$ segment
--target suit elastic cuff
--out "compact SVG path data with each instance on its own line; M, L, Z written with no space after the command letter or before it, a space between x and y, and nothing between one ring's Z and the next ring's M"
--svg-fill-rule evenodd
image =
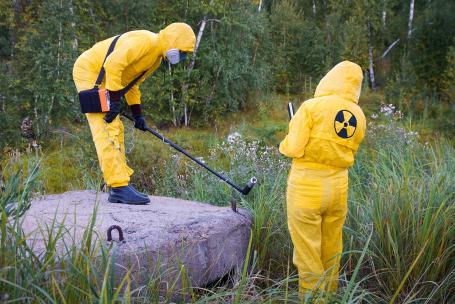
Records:
M115 102L119 102L121 98L121 91L109 91L109 96L110 100Z
M133 104L135 105L130 105L131 112L134 117L139 116L143 115L142 114L142 112L141 105L139 104Z

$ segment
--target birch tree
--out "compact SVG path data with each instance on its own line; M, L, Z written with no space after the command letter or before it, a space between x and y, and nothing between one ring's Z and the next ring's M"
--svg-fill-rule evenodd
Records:
M376 85L374 69L373 48L371 33L371 23L369 19L368 22L368 48L369 68L369 73L372 91L377 89Z
M414 0L410 0L409 13L408 23L408 27L407 38L409 39L411 37L412 31L412 25L414 14Z
M205 28L207 22L207 18L205 15L204 18L201 20L199 30L197 35L196 40L195 48L190 61L188 68L188 79L191 75L191 73L194 67L194 66L199 48ZM184 125L185 127L189 126L188 106L186 102L185 101L185 97L187 94L188 87L188 83L185 82L182 87L182 98L184 109Z

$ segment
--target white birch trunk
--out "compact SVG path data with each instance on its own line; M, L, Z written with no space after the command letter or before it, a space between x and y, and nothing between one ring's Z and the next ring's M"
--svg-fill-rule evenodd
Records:
M78 47L78 41L76 31L76 25L74 13L74 9L73 5L72 0L70 0L69 3L69 10L72 18L71 25L73 32L73 38L72 47L73 51L76 51Z
M179 126L178 125L177 120L178 122L177 117L174 101L174 95L172 91L171 94L170 99L171 97L170 107L172 115L172 121L175 127ZM172 67L170 63L168 61L168 66L169 76L170 78L172 71Z
M312 3L312 7L313 15L316 16L316 7L315 0L313 0Z
M34 112L36 124L36 136L38 137L40 133L39 122L38 117L38 100L37 102L38 96L35 95L34 98Z
M175 108L174 101L173 102L174 98L173 93L171 93L171 109L173 120L173 124L176 128L177 127L177 123L176 112Z
M188 108L188 107L186 103L185 102L184 109L184 123L185 127L188 127L189 125Z
M62 22L59 22L59 31L58 40L57 57L57 61L56 65L57 69L57 76L56 78L58 79L60 75L60 66L61 56L60 51L61 53L62 39ZM55 93L54 93L51 98L51 102L49 106L48 105L48 110L45 115L44 120L44 125L43 127L45 132L45 130L51 113L53 109L53 106L55 102ZM63 8L63 0L60 0L60 6L62 10Z
M414 13L414 0L410 0L409 21L408 19L408 31L407 38L409 39L411 37L412 31L412 25Z
M188 75L190 75L194 67L195 62L198 50L205 28L207 21L206 17L204 17L204 18L201 22L201 23L196 40L196 43L194 51L189 65L188 71Z
M373 49L371 35L371 25L369 20L368 22L368 43L369 63L369 73L371 85L372 90L376 90L375 76L374 73L373 52Z
M60 73L60 68L59 70L60 64L60 53L62 42L62 22L59 22L59 28L58 41L57 58L57 78L59 77ZM63 8L63 3L61 0L61 8Z
M383 53L381 57L381 59L384 59L385 57L392 49L394 47L399 43L400 39L401 38L399 38L395 40Z
M262 0L259 1L258 12L261 12L262 6Z
M189 77L194 67L197 54L200 43L204 32L207 21L207 19L205 16L201 22L201 23L196 40L196 43L194 51L192 56L190 62L188 69L188 75ZM189 126L188 106L186 102L185 101L185 97L188 90L188 84L184 83L182 87L182 98L184 109L184 123L185 127Z

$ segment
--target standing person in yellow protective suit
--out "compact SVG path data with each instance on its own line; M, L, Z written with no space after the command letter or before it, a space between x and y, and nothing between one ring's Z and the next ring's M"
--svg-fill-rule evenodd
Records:
M301 292L317 289L335 292L338 285L338 274L340 258L342 251L342 228L347 212L348 168L353 165L355 155L364 136L366 128L366 120L361 108L357 105L363 77L361 68L355 63L344 61L337 65L323 77L316 89L314 98L304 102L290 121L288 134L280 145L280 153L293 159L287 187L287 205L288 225L294 248L293 261L299 271L299 286Z
M186 52L194 52L195 40L195 35L191 27L184 23L172 23L157 34L144 30L133 31L122 34L118 39L112 52L106 57L107 52L115 36L99 42L79 56L75 63L73 70L73 78L78 91L92 89L103 66L106 74L100 86L108 90L110 98L110 109L108 113L86 113L104 179L107 185L111 187L109 193L109 201L114 203L145 204L149 202L148 196L137 191L129 182L133 171L126 163L124 144L124 128L119 116L122 90L135 79L140 77L137 81L125 95L126 100L135 119L135 127L141 130L145 130L146 124L141 108L141 93L138 86L159 67L163 58L173 65L185 60Z

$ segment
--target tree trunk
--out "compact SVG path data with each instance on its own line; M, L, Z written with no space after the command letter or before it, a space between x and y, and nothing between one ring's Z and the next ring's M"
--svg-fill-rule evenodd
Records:
M35 121L37 122L39 121L38 108L38 96L35 95L34 98L34 109ZM39 137L40 132L39 123L36 123L36 136Z
M190 75L194 67L195 62L198 50L203 34L207 21L206 17L205 16L201 22L197 37L196 42L195 48L190 62L188 70L188 75Z
M57 60L56 65L57 71L55 80L59 79L60 73L61 54L63 34L62 33L63 29L62 26L62 22L59 22L58 46L57 49ZM55 93L52 93L51 102L45 115L44 116L44 121L42 131L43 129L43 133L46 131L47 127L55 102ZM60 7L63 11L63 0L61 0L60 3Z
M262 6L262 0L259 1L258 12L261 12Z
M59 30L58 39L57 58L57 78L59 78L60 72L60 67L61 55L60 53L62 45L62 22L59 22ZM60 3L60 7L63 11L63 0L61 0Z
M172 92L171 95L171 109L173 120L173 124L176 128L177 127L177 123L176 112L174 102L174 97Z
M399 38L395 40L383 53L381 57L381 59L384 59L387 54L392 50L392 48L396 46L396 44L398 44L400 40L400 38Z
M408 31L407 38L409 39L411 37L412 31L412 25L414 13L414 0L410 0L409 21L408 19Z
M315 18L316 16L316 7L315 0L313 0L312 3L312 11Z
M197 35L195 48L188 67L188 76L190 76L195 64L195 62L198 50L205 28L207 22L207 18L205 15L203 19L201 22L201 24ZM185 100L187 94L188 88L188 83L185 82L182 87L182 102L184 109L184 125L186 128L189 124L188 110L188 106Z
M170 98L171 100L170 104L170 108L172 116L172 121L174 126L177 127L178 127L179 121L176 111L174 101L174 95L172 90ZM169 76L170 78L172 71L172 67L170 63L168 61L168 66Z
M72 18L71 25L73 32L73 38L72 47L73 51L77 51L78 46L78 42L76 30L76 24L75 20L76 20L74 13L74 9L72 0L70 0L69 3L69 10Z
M369 73L371 85L372 90L376 90L377 87L376 87L374 71L373 56L373 49L371 35L371 25L369 19L368 22L368 42L369 62Z

